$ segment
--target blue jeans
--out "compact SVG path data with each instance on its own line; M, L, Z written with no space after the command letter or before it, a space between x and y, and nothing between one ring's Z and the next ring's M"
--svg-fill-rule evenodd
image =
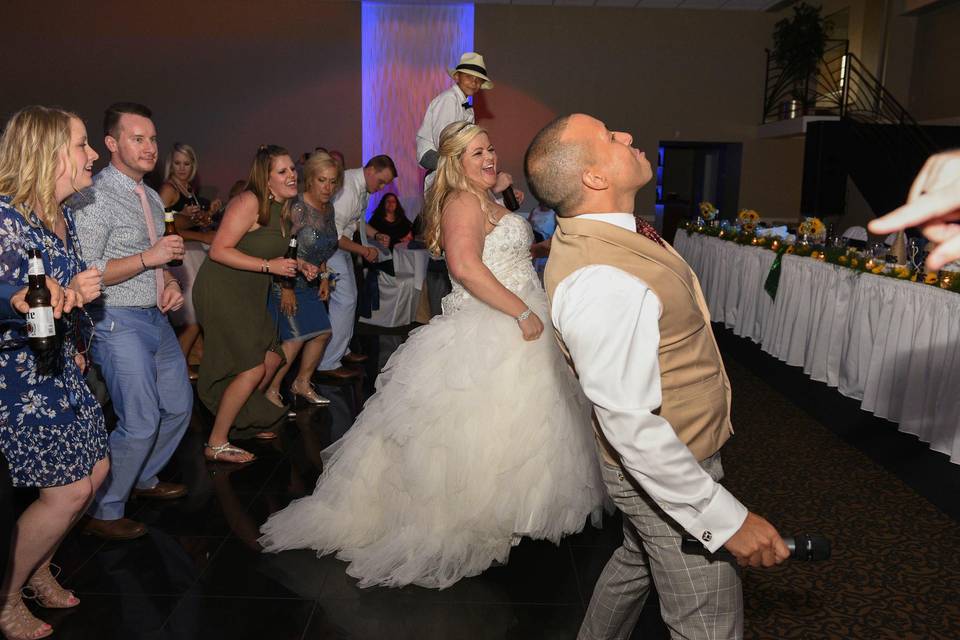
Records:
M188 377L187 366L175 334L167 318L156 308L118 308L104 308L102 318L97 323L92 348L93 361L100 367L118 419L118 425L109 437L111 464L109 475L101 487L90 509L90 514L97 519L112 520L123 518L125 505L132 488L151 489L159 481L157 475L173 455L191 419L194 395Z

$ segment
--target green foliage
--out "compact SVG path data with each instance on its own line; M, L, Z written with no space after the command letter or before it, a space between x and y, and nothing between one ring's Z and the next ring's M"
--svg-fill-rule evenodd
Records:
M802 2L794 7L794 16L779 21L775 24L773 36L774 46L771 54L773 59L783 70L785 80L793 86L793 96L802 102L806 101L805 89L809 78L814 84L813 76L824 53L831 26L821 14L821 7Z

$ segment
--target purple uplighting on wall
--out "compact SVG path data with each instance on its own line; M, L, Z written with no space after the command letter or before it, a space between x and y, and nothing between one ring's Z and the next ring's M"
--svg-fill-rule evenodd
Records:
M410 5L363 2L361 11L362 99L362 146L364 162L374 155L385 153L394 158L400 176L393 189L399 196L409 216L419 213L422 200L423 171L417 164L415 136L429 101L452 83L446 69L454 66L463 52L473 50L474 28L474 4L433 5ZM368 213L376 207L380 197L371 197Z

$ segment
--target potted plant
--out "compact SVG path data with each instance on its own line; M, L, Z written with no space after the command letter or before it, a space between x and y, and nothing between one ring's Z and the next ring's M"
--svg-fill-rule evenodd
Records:
M831 26L821 14L821 7L802 2L794 6L794 15L776 22L774 29L772 57L774 61L783 71L779 82L785 89L789 87L787 93L793 100L780 106L791 117L804 114L810 105L809 89L816 86L816 77L817 69L823 56Z

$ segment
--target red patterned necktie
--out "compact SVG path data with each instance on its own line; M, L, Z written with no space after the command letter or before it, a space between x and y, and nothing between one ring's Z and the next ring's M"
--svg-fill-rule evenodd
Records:
M662 238L652 226L643 220L640 216L635 214L636 231L640 234L664 248L665 248L665 244Z

